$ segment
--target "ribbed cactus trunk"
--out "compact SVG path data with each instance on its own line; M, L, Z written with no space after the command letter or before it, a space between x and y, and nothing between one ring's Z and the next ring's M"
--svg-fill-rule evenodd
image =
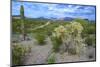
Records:
M20 10L21 22L21 31L23 38L24 41L26 38L25 28L24 21L24 17L25 19L24 14L24 8L21 4Z

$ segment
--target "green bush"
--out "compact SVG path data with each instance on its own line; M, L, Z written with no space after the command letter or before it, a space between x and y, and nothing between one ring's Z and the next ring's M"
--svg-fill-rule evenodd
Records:
M38 33L40 34L37 33L35 37L35 38L37 41L39 45L41 45L45 44L45 40L46 36L44 34Z
M95 36L91 36L93 35L89 36L85 39L85 43L89 46L94 46L95 47L96 40Z
M86 34L84 35L88 34L86 35L91 34L95 34L96 32L95 23L94 25L88 24L88 26L84 28L83 33L82 31L82 35Z
M61 39L56 37L52 37L51 39L53 44L53 51L55 52L59 51L60 45L62 44L62 40Z
M55 63L55 53L52 53L48 58L47 62L48 64L52 64Z
M13 45L12 48L12 64L15 65L23 64L23 60L22 62L24 55L25 57L26 52L27 54L30 49L27 48L23 46L19 45Z

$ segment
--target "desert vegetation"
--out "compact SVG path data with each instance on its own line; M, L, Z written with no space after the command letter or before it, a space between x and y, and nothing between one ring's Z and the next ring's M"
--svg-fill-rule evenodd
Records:
M22 65L23 63L23 59L26 55L30 53L31 47L30 46L26 47L21 45L22 44L15 44L17 45L13 45L12 48L12 60L13 58L12 64L15 65L19 65L17 64Z
M52 43L48 45L51 45L52 47L51 51L57 53L62 53L60 54L67 52L72 55L80 55L80 54L85 52L83 51L87 51L85 49L89 46L93 47L94 49L96 45L95 30L95 23L92 23L84 20L82 20L86 22L81 22L74 20L70 22L62 21L64 22L50 21L50 24L42 28L34 29L37 27L42 26L40 25L44 25L48 22L47 20L43 20L41 21L36 19L32 20L25 19L25 22L29 24L26 25L27 30L25 31L27 34L27 36L26 37L31 39L29 40L36 39L34 40L38 43L34 44L37 45L46 46L47 44L46 40L47 40L48 37ZM20 43L22 40L23 42L23 37L21 40L20 36L20 35L24 36L23 35L20 29L20 24L22 24L18 22L20 22L20 19L13 19L13 34L11 35L15 34L13 35L18 35L19 37L20 38L16 37L19 38L15 40L20 40L19 42L14 41L14 43ZM55 63L55 58L54 56L52 57L51 55L50 59L49 57L47 63ZM15 54L19 53L22 54L21 51L20 52L16 52ZM13 51L16 51L16 49L13 49ZM83 19L79 19L77 20L81 20ZM24 41L28 41L26 40L24 40ZM32 43L31 45L33 45ZM33 47L32 49L34 49ZM15 60L14 58L13 60ZM13 45L13 42L12 43Z
M69 62L80 61L84 61L79 58L85 59L85 61L89 61L90 60L89 57L92 57L92 60L96 60L93 58L95 58L94 53L92 56L92 53L90 49L89 48L95 49L93 50L95 53L96 41L96 24L97 23L93 22L83 19L77 18L72 20L72 21L57 20L43 19L36 18L30 19L25 17L24 14L24 10L23 6L21 6L20 11L20 15L21 15L20 19L15 19L17 18L12 17L12 59L13 65L37 64L50 64L62 62ZM68 60L69 56L73 58L75 55L74 61L73 61L70 59L69 61L64 58L67 58ZM30 56L27 54L31 53L31 55ZM28 45L30 46L31 44L31 47L28 47ZM90 50L89 52L86 50ZM76 60L76 56L78 57ZM17 37L13 36L16 35ZM85 55L85 57L82 56ZM29 58L24 58L27 57ZM24 60L26 61L23 61Z

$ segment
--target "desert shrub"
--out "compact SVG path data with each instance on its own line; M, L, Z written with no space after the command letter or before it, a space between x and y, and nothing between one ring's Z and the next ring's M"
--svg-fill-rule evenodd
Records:
M96 32L96 26L95 22L91 22L87 20L80 19L76 19L73 21L79 22L83 27L84 28L81 34L82 34L82 38L86 37L91 34L95 34Z
M95 26L92 25L87 28L87 32L85 33L91 34L95 34L96 28L95 30Z
M48 58L47 62L48 64L52 64L55 63L55 53L52 53Z
M94 46L95 47L96 40L95 36L88 36L87 38L86 36L85 43L89 46Z
M38 35L38 32L35 36L35 38L37 41L39 45L41 45L45 44L45 40L46 36L43 34L39 33Z
M21 24L19 20L16 20L16 22L13 18L12 29L13 33L21 33L21 29L20 28Z
M61 39L56 37L53 37L51 38L53 46L53 50L54 52L58 52L59 50L60 45L62 44L62 40Z
M22 61L24 57L30 50L30 47L29 49L26 47L19 45L13 45L12 48L12 64L15 65L23 64L23 61Z
M88 23L87 27L86 25L82 33L82 37L87 37L87 36L92 34L96 34L96 29L95 24L90 23L89 25Z

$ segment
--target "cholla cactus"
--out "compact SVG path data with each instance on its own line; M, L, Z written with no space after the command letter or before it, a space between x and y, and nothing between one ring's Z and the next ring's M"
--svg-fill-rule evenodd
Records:
M82 25L80 23L76 22L70 22L72 23L68 24L65 26L60 25L60 26L54 29L53 36L55 36L59 38L64 38L70 35L72 35L77 34L75 35L80 36L83 29Z
M65 27L61 25L60 26L54 29L54 31L53 36L59 38L64 38L66 31Z
M74 32L76 29L78 34L79 33L80 34L82 32L83 28L81 24L77 22L71 22L71 26Z
M81 33L83 29L82 25L80 23L76 22L71 22L71 23L64 26L60 25L60 26L54 29L54 31L52 35L53 35L53 37L61 38L62 42L63 42L61 50L66 51L64 50L69 49L70 50L71 48L71 52L72 50L76 53L79 54L81 50L85 45L85 43L83 46L83 39L81 37ZM72 52L72 53L73 53L74 52Z
M66 28L67 31L68 29L68 33L70 34L67 34L71 37L66 40L70 39L69 43L70 42L73 44L69 44L69 46L74 46L74 50L75 48L74 52L75 50L77 54L80 54L81 50L84 49L85 44L83 44L83 39L81 37L81 33L83 29L82 25L80 23L76 22L71 22L70 24L65 26ZM70 48L73 49L72 47Z
M73 33L76 34L74 33L78 34L82 34L81 33L83 29L82 25L80 23L76 22L70 22L70 24L68 24L65 26L67 31L68 31L69 34Z
M66 30L64 27L65 26L60 25L59 27L55 28L53 33L52 34L52 39L51 39L53 43L53 48L55 52L59 50L59 46L60 47L62 43L65 38L64 38Z

